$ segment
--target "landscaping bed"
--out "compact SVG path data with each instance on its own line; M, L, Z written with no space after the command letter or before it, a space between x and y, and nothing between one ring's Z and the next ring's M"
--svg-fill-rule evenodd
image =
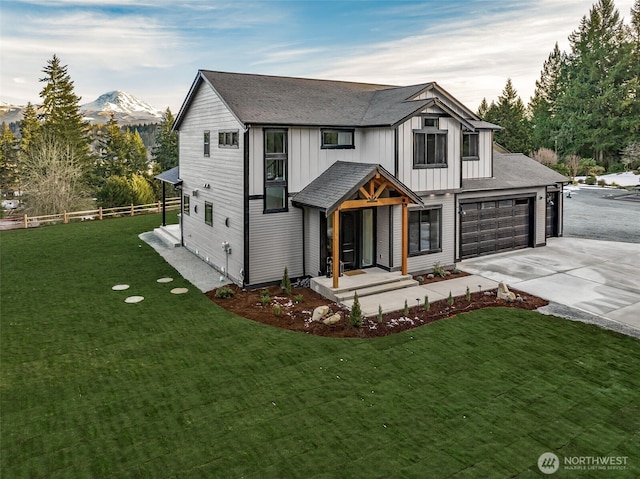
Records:
M216 290L208 292L207 296L214 302L227 310L245 318L284 329L322 336L342 338L367 338L383 336L404 331L445 318L450 318L460 313L496 306L534 310L548 304L547 300L511 289L520 299L510 302L497 298L495 290L487 292L472 292L468 300L465 295L453 298L452 305L447 299L431 302L427 312L423 304L410 303L408 316L403 310L383 314L381 319L377 316L363 318L362 327L355 327L350 324L348 309L330 301L309 288L294 288L292 294L288 296L282 293L280 286L274 286L257 290L244 290L234 285L228 286L234 295L227 298L216 297ZM328 305L332 313L340 312L343 319L336 324L328 325L321 322L311 322L311 317L315 307ZM438 277L427 280L422 284L443 279ZM301 302L295 302L297 296L301 295ZM270 301L262 300L267 293Z

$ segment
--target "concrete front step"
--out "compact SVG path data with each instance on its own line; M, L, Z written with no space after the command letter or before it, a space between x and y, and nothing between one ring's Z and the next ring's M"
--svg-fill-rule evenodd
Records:
M390 281L386 281L367 285L363 287L345 290L335 293L337 302L342 303L349 300L353 300L356 292L357 292L359 298L409 287L417 286L418 282L412 279L411 276L401 276Z
M161 228L154 228L154 234L168 246L173 247L177 247L181 246L181 242L179 238L177 238L170 233Z

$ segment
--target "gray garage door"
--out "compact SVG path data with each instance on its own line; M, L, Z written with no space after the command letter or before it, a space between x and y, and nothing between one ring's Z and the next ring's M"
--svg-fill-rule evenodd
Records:
M518 198L489 201L481 201L461 204L461 229L460 233L461 259L507 251L531 246L533 229L531 222L533 217L532 212L533 203L532 198Z

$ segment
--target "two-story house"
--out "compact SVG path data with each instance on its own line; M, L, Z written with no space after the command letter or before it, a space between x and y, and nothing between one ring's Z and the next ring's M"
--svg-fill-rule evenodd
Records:
M183 246L227 274L235 283L252 287L279 281L286 266L291 277L334 275L334 286L338 280L338 269L362 269L374 266L385 270L417 273L430 271L435 263L450 266L465 258L545 244L547 237L562 234L562 184L566 178L521 154L502 154L493 150L493 132L501 127L484 121L435 83L397 86L232 73L202 70L198 73L173 126L179 133L179 172L182 188L181 234Z

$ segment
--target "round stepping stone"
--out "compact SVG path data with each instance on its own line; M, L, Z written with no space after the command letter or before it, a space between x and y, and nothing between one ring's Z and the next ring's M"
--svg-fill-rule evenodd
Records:
M121 291L129 289L130 286L126 284L117 284L119 285L114 285L112 288L112 290L117 291Z
M173 281L173 278L168 277L164 277L157 280L158 283L168 283Z
M125 303L138 303L144 300L144 297L140 296L131 296L124 299Z
M188 292L188 289L186 288L175 288L170 291L173 294L184 294Z

